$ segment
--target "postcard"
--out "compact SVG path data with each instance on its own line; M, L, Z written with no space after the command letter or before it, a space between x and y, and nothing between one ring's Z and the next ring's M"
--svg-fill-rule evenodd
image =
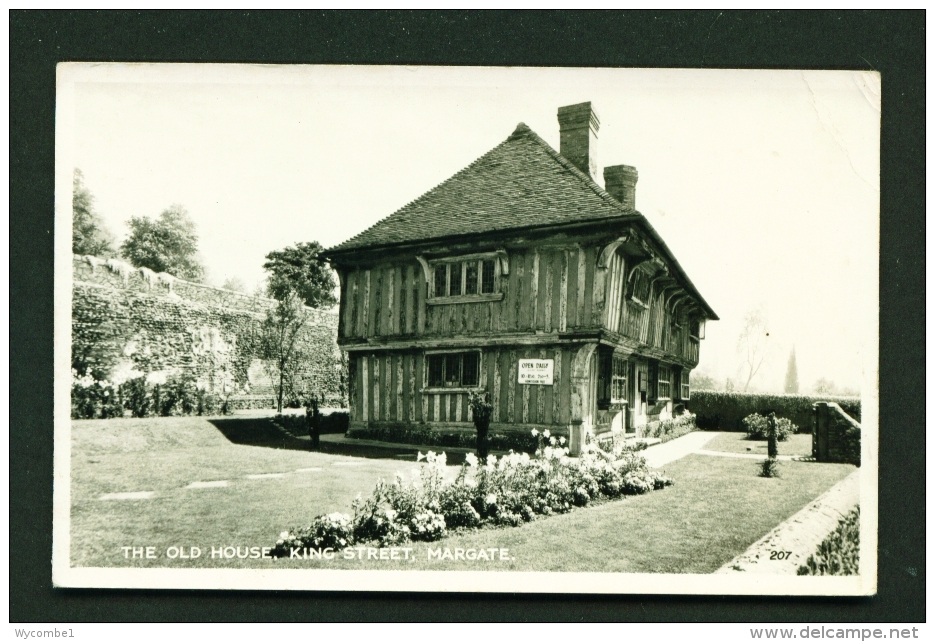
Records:
M54 584L59 587L293 590L780 595L872 595L876 593L880 75L853 71L60 63L56 107Z

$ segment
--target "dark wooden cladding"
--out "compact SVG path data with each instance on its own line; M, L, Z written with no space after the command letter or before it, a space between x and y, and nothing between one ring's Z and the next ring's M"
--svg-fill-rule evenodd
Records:
M688 323L674 324L671 312L665 308L665 293L656 286L647 306L626 299L627 278L632 267L620 251L609 258L607 268L598 268L597 261L603 245L562 245L509 250L510 274L500 276L496 290L503 299L426 305L427 286L422 266L414 260L349 270L344 274L343 311L340 327L341 339L362 339L476 337L481 341L485 336L520 332L548 334L607 329L647 346L661 350L693 363L698 361L698 343L689 337ZM514 415L523 413L521 402L515 402ZM447 415L447 406L440 413Z
M424 376L425 354L411 352L352 354L350 371L354 381L350 404L351 420L355 422L421 422L471 425L472 418L468 404L468 393L462 390L426 389ZM569 404L561 402L571 395L571 362L576 348L558 347L543 348L531 347L527 349L502 350L488 349L482 350L480 383L490 391L493 408L493 423L566 426L571 421ZM554 359L553 386L519 384L517 380L517 361L526 358Z

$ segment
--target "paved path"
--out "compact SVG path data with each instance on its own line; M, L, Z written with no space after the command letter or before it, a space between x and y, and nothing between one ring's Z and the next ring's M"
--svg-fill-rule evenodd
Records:
M721 573L749 572L754 573L796 575L797 570L818 547L821 542L837 527L841 519L859 503L859 469L814 500L793 516L772 530L743 553L726 564L716 572ZM783 559L775 559L781 555Z
M664 443L650 447L640 453L646 460L648 465L653 468L657 468L690 454L697 452L707 443L721 434L720 432L694 431L683 436Z
M716 451L704 449L696 450L696 454L724 457L728 457L748 459L764 460L769 457L765 454L743 453L739 453L720 451ZM799 461L814 460L814 458L801 456L777 455L776 459L782 461L790 461L794 460Z

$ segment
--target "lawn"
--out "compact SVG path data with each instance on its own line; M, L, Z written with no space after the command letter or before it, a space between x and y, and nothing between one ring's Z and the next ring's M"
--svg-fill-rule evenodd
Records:
M674 486L642 496L634 496L538 520L520 527L453 533L439 542L410 544L412 561L391 560L290 560L210 559L211 547L271 546L285 527L301 524L320 512L348 511L357 492L369 493L378 477L389 478L418 464L397 459L392 451L364 451L365 457L304 451L305 443L285 438L264 419L163 418L73 422L72 483L72 564L76 566L133 566L286 568L532 570L707 573L716 569L853 470L849 465L783 462L781 479L757 478L755 461L692 455L665 466L665 472L676 480ZM509 560L483 561L429 561L429 548L509 549ZM205 552L196 560L166 559L165 550L172 546L198 546ZM123 546L154 546L158 559L124 559ZM151 499L100 500L102 493L154 491ZM225 487L184 488L194 481L228 481ZM283 476L246 478L271 473Z
M745 432L725 432L706 444L704 449L709 450L735 453L767 455L767 440L748 440ZM777 442L779 455L798 456L812 456L812 436L808 434L793 434L785 441Z

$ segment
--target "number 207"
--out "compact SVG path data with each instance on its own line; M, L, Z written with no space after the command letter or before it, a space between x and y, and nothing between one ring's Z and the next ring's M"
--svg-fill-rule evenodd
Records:
M782 560L786 559L790 557L792 552L790 551L771 551L769 560Z

